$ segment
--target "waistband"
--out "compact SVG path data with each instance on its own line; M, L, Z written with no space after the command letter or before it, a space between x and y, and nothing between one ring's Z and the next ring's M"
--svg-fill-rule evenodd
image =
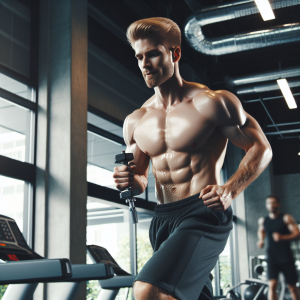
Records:
M201 200L199 197L200 193L188 197L171 203L156 205L154 209L155 213L155 215L164 214L171 214L180 210L184 208L186 208Z

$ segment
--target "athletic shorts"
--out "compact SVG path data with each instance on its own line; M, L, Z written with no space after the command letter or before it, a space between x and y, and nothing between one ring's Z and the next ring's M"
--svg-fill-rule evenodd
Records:
M283 273L284 276L287 283L287 284L294 285L298 282L298 276L295 264L294 262L291 262L283 264L278 264L274 262L270 261L268 261L268 272L267 270L268 275L268 279L274 279L278 280L278 278L279 272Z
M168 204L157 205L155 208L155 215L150 224L149 235L151 244L154 251L153 255L145 265L135 280L149 283L162 289L175 298L181 300L213 299L211 282L209 275L216 263L219 255L225 247L232 225L232 210L230 206L225 212L214 212L205 206L202 199L199 199L199 194Z

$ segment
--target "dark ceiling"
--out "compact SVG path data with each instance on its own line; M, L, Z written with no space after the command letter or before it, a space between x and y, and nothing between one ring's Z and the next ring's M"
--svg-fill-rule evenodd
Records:
M211 56L200 53L193 49L183 37L181 63L188 63L197 72L205 76L208 87L213 90L226 89L235 93L235 89L226 84L225 77L240 76L269 71L281 68L300 66L300 42L291 43L219 56ZM170 18L176 22L183 32L187 19L197 10L210 6L229 3L233 1L221 0L114 0L107 1L89 0L90 4L103 13L112 21L125 31L130 24L139 19L158 16ZM264 104L276 124L298 122L299 124L284 126L278 126L279 130L300 129L300 95L294 96L299 108L290 110L282 97L281 90L265 92L259 94L255 93L239 96L246 111L256 119L266 133L276 131L275 127L266 127L272 123L260 101L249 103L245 102L249 100L279 96L280 98L269 100L264 100ZM203 32L206 37L215 37L267 29L279 25L300 22L300 5L274 10L275 20L263 21L260 14L256 14L232 20L212 24L203 27ZM96 19L89 15L89 39L124 65L140 76L140 72L137 66L133 51L128 43L112 36L110 31ZM267 135L274 151L274 175L293 173L300 173L300 132L282 134L283 138L278 135ZM295 94L300 93L300 87L290 89ZM300 80L299 76L294 78Z

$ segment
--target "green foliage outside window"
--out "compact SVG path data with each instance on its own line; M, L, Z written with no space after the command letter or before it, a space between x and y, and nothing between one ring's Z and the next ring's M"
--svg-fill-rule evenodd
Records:
M1 300L8 286L9 285L0 285L0 300Z

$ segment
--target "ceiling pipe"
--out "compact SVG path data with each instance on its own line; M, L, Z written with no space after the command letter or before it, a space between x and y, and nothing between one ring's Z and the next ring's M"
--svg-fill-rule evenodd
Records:
M244 86L238 87L236 89L237 94L240 95L248 94L253 93L259 93L277 90L280 90L279 86L275 80L275 82L271 81L273 82L260 83L252 84ZM296 78L298 79L292 79L288 80L289 87L291 88L300 86L300 78Z
M285 68L276 70L270 71L263 73L257 73L244 76L229 77L227 78L226 79L231 86L234 86L248 84L258 82L268 81L275 80L282 78L288 78L293 77L300 76L300 66L295 67Z
M284 96L282 95L278 96L272 97L264 97L263 101L264 100L272 100L282 98L284 98ZM244 100L243 103L249 103L258 102L261 100L259 99L253 99L251 100ZM300 95L300 93L295 93L292 95L296 96Z
M221 55L270 46L293 42L300 41L300 23L287 24L263 30L232 35L228 35L220 38L206 38L203 33L201 27L210 24L224 21L259 13L259 11L254 1L250 0L244 0L223 5L206 8L197 12L188 20L184 30L187 41L192 47L198 51L208 55ZM270 3L273 10L300 4L300 0L270 0Z

